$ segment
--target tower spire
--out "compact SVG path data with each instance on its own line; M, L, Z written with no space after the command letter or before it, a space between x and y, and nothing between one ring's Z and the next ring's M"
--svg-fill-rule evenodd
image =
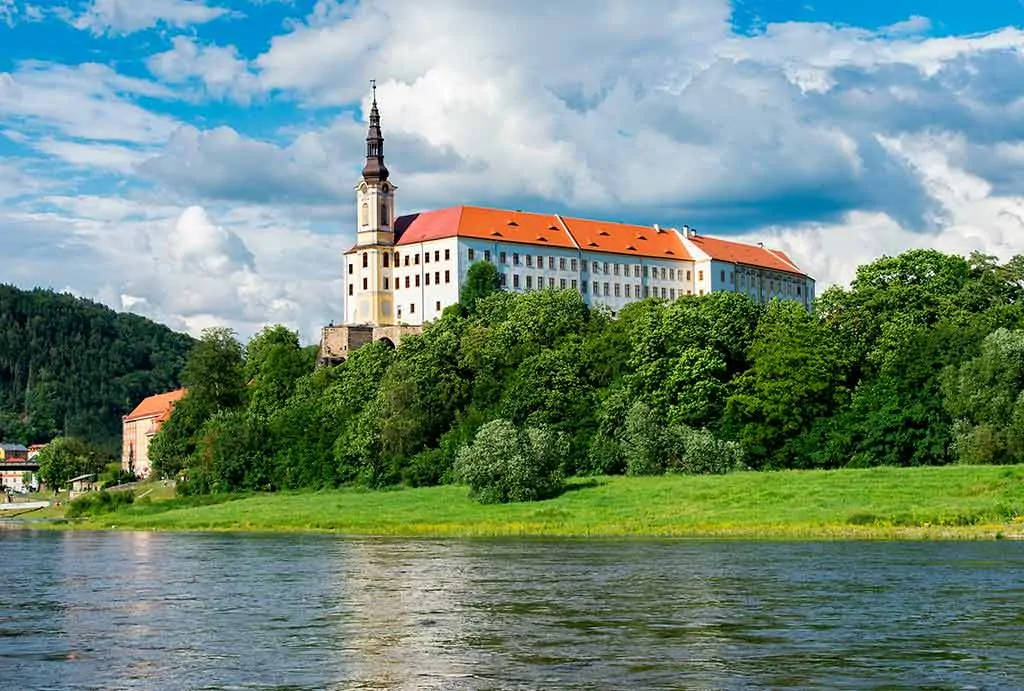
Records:
M383 143L383 138L380 127L380 117L376 97L376 85L375 80L371 80L372 94L372 104L369 119L369 126L366 141L367 145L366 160L362 173L364 179L368 182L380 182L388 179L389 172L384 162Z

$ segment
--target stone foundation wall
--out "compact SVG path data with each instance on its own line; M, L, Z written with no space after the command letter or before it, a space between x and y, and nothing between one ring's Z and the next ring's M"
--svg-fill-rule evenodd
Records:
M358 325L331 325L323 327L317 362L318 367L338 364L346 360L353 351L369 343L385 339L397 346L406 335L422 333L422 326L408 326L404 325L386 326Z

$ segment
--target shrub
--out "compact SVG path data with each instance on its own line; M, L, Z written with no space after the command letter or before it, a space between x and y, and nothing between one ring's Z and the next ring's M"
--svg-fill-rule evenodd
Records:
M507 420L499 419L483 425L478 431L472 443L461 448L455 463L455 476L470 487L470 497L481 503L500 503L539 500L557 495L564 487L562 463L566 450L565 440L546 427L527 427L520 430Z
M73 500L69 505L65 517L74 518L89 515L97 515L114 512L133 503L135 495L131 492L108 492L104 490L83 495Z
M670 441L669 445L675 450L668 465L668 470L678 472L693 474L721 474L737 470L745 469L743 449L739 443L719 439L706 429L696 429L683 425L672 425L667 432Z

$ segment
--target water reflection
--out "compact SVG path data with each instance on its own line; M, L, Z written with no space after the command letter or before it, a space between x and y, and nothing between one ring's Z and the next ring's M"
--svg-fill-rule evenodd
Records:
M1018 633L1024 621L1024 545L1017 543L757 543L662 541L511 541L350 540L310 536L113 534L0 531L0 564L0 578L10 586L0 590L0 670L21 689L387 689L863 687L1015 688L1024 686Z

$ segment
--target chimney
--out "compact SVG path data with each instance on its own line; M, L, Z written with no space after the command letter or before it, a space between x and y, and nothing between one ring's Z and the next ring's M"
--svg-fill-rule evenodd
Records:
M757 244L759 248L764 248L764 243L759 241Z
M683 225L683 236L687 238L692 237L695 233L692 228L688 225Z
M662 233L662 229L661 229L659 224L655 223L653 226L654 231L659 234Z

